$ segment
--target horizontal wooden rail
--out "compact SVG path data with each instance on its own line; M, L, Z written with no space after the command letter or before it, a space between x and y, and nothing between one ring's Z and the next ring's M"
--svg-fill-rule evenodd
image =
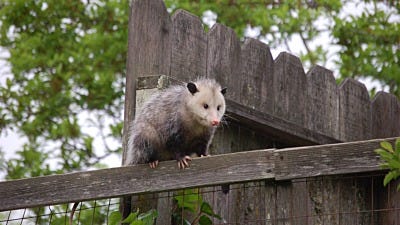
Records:
M176 161L171 161L161 162L157 169L152 169L147 165L140 165L106 169L91 171L41 177L17 180L12 181L0 182L0 211L49 205L97 199L119 197L129 195L142 193L167 191L185 188L214 185L219 184L240 182L273 178L273 150L259 150L255 151L213 156L193 159L190 168L182 170L178 168Z
M277 150L274 152L275 160L275 167L274 171L276 180L286 180L298 178L313 177L323 175L333 175L376 171L380 169L380 157L373 151L379 147L381 141L388 141L394 143L395 138L389 138L387 139L380 139L352 142L326 145L292 148Z
M268 179L285 180L326 175L368 172L380 170L380 161L374 150L379 147L379 143L384 140L394 142L395 138L389 138L355 142L283 149L277 150L258 150L220 155L193 159L190 169L179 170L175 161L161 162L157 169L151 169L146 165L140 165L66 174L0 182L0 211L58 204L80 201L118 197L135 194L167 191L180 189Z

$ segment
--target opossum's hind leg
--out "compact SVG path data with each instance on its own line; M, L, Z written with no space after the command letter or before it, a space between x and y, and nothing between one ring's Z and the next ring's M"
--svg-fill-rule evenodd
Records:
M155 150L154 146L150 145L146 145L145 149L144 150L145 157L144 158L146 159L146 163L148 163L151 169L152 168L156 168L158 166L159 162L158 152Z
M150 167L151 168L155 168L158 166L159 158L158 151L157 151L155 146L154 145L154 141L151 141L144 137L144 135L137 135L135 141L137 150L138 149L140 149L141 154L140 158L139 163L148 163Z

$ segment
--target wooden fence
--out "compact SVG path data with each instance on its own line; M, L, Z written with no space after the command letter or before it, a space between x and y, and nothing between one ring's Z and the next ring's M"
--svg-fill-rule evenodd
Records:
M288 53L282 53L274 60L267 45L255 39L246 39L242 45L233 30L221 24L216 24L206 33L199 18L183 10L179 10L170 16L161 0L133 0L131 6L128 51L124 135L135 114L137 96L144 92L201 77L214 78L228 88L227 99L227 115L228 125L218 130L211 147L212 157L194 159L190 169L178 170L175 162L161 162L158 169L152 170L145 165L141 165L4 182L0 182L0 211L80 201L153 193L167 192L185 188L202 187L215 190L204 194L218 214L225 218L227 224L400 224L400 196L392 184L387 188L382 187L383 174L379 167L379 159L373 150L379 147L379 142L400 136L400 101L393 95L381 91L371 100L364 84L350 78L337 85L332 72L317 65L306 73L299 59ZM160 215L157 224L170 225L168 218L170 211L164 204L172 199L150 199L157 202ZM231 191L226 194L215 188L229 183ZM386 139L368 140L375 138L390 138Z
M146 1L134 0L132 4L129 27L125 121L125 130L134 118L136 93L142 83L155 89L163 74L167 76L168 81L172 80L184 82L201 77L213 78L228 88L227 99L227 115L229 122L228 127L218 131L211 147L212 154L229 153L254 149L276 148L355 141L376 138L400 136L400 102L396 97L388 93L380 92L371 100L365 85L353 79L345 79L341 84L337 84L331 71L317 65L306 73L298 57L283 52L274 60L267 45L255 39L246 39L242 45L232 28L217 23L208 32L204 31L201 19L183 10L178 10L170 17L162 0L150 0ZM271 196L271 203L276 209L275 218L286 218L290 215L300 217L305 214L304 209L294 210L293 202L319 199L323 196L333 196L331 204L349 202L350 195L355 207L345 206L355 212L366 208L365 202L357 200L353 193L357 192L361 196L367 196L369 189L361 189L363 181L352 179L353 185L348 182L322 182L327 188L324 195L308 195L303 183L273 186L266 184L261 192ZM326 220L325 224L353 224L363 220L366 225L374 220L370 217L364 221L362 215L342 214L341 219ZM313 174L324 174L315 167L305 165L314 157L333 162L319 157L322 153L303 158L304 168L312 168ZM241 208L247 208L240 191L232 194ZM294 175L302 169L295 167L286 173ZM221 213L229 211L229 207L216 203L221 209ZM258 198L255 194L245 196L252 199ZM341 155L330 155L340 160ZM296 192L302 197L293 197ZM361 150L358 156L363 159ZM220 202L225 197L219 197Z
M125 120L127 124L134 119L136 81L138 77L163 74L181 81L188 81L200 77L214 78L227 88L228 110L236 112L239 107L243 113L247 113L246 119L264 120L266 127L277 127L281 132L295 136L302 136L306 144L312 143L319 144L360 140L375 138L400 136L400 101L391 94L380 92L371 100L365 85L353 79L346 79L338 86L332 72L318 65L305 73L299 58L283 51L274 61L267 45L255 39L246 39L242 45L232 29L217 23L206 34L200 19L186 11L178 10L170 17L162 0L151 0L145 1L133 0L129 28L129 46L127 68L127 79Z

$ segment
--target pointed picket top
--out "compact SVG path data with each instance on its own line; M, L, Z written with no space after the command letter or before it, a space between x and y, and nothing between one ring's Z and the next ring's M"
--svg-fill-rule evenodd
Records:
M367 89L364 84L351 78L347 78L339 85L339 123L340 139L343 141L350 141L363 140L370 139L372 135L371 130L371 106L369 94Z
M307 127L310 129L325 135L339 139L339 120L338 122L339 114L339 103L338 88L332 71L320 66L313 66L307 74L308 89L307 120Z
M390 137L400 136L400 102L395 95L380 91L376 95L372 101L372 126L373 138Z
M268 45L256 39L248 38L244 43L241 49L241 60L242 64L241 77L241 93L240 102L245 105L252 108L257 109L263 112L273 113L273 59Z
M188 81L193 80L199 77L206 77L207 44L207 36L205 32L200 18L184 10L177 10L172 17L172 23L173 29L171 37L172 52L171 53L171 76L182 81Z
M274 115L295 123L301 126L305 126L306 105L307 81L302 64L299 58L286 52L281 52L275 60L274 65L274 77L273 81L274 85Z
M226 97L230 98L231 100L238 101L240 100L240 82L241 60L241 49L240 42L235 32L230 28L218 23L212 27L208 33L208 41L207 64L207 77L216 79L222 86L226 86L228 89Z

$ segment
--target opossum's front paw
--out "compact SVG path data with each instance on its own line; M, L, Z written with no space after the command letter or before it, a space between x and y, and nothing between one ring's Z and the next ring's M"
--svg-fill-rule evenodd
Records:
M149 163L150 168L154 168L153 169L157 167L159 163L159 161L157 160Z
M181 170L182 169L186 168L190 166L189 163L192 160L190 156L185 156L182 158L178 159L178 166Z
M205 155L201 154L200 157L205 157L212 156L209 154L203 154Z

